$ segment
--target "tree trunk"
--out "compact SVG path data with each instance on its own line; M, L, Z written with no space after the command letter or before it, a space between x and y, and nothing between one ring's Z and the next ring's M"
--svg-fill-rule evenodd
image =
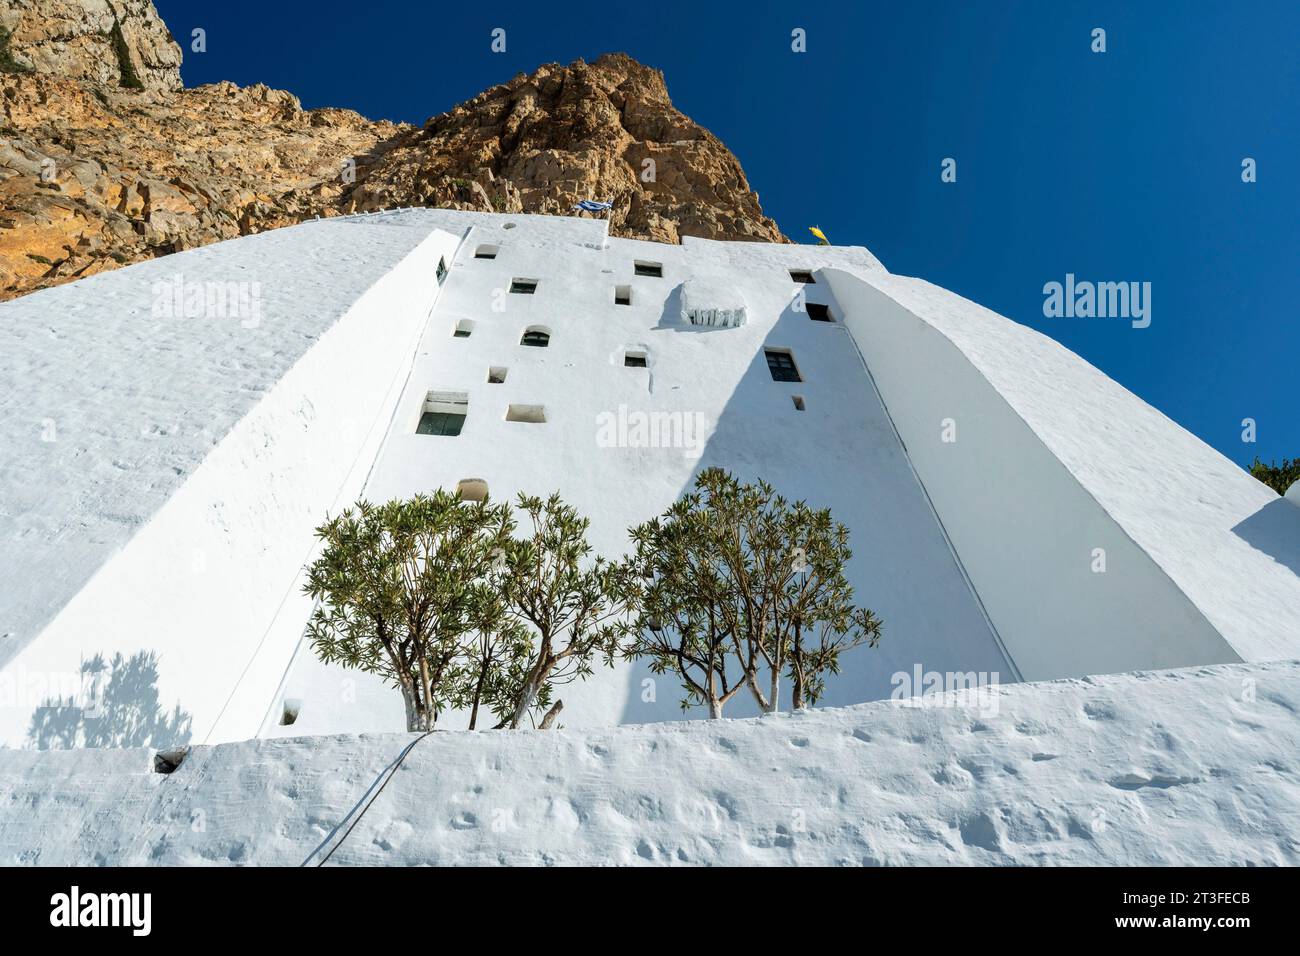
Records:
M721 701L715 697L710 699L709 703L710 715L710 719L721 719L723 712L723 705Z
M519 728L544 684L552 662L548 660L539 659L538 663L529 675L522 690L510 723L512 729Z
M433 711L433 704L432 685L426 659L422 650L419 659L420 686L424 707L426 711L425 719L428 720Z
M759 707L762 713L768 713L771 709L771 705L767 698L765 698L759 686L757 672L752 670L747 670L744 679L744 686L748 687L756 703Z
M792 686L792 705L794 710L801 710L805 708L805 692L806 676L804 666L805 659L802 643L802 631L800 622L796 619L794 644L791 656Z
M540 730L547 730L551 728L553 723L563 708L563 701L558 699L545 716L539 727Z
M472 711L469 726L470 731L476 729L476 725L484 683L488 671L490 658L485 657L478 676L474 693Z
M405 709L407 729L412 732L432 730L432 723L427 712L422 709L419 702L416 688L410 684L403 684L401 688Z

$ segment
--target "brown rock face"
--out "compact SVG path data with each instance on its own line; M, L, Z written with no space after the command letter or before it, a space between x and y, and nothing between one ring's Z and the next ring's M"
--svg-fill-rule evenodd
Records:
M10 54L19 67L71 79L132 88L173 91L181 89L181 51L150 0L3 0L0 4L0 28L8 32Z
M574 203L584 198L615 203L609 214L612 234L675 243L684 235L731 240L785 241L774 221L765 217L738 161L716 137L672 107L662 74L620 54L606 54L590 65L579 60L567 67L552 63L488 91L427 122L424 129L394 146L345 199L346 211L367 211L393 205L422 205L508 212L570 214Z
M622 55L605 55L592 64L548 65L498 86L417 128L368 120L349 110L303 110L294 95L257 85L242 89L230 83L180 89L180 50L147 0L0 0L0 300L140 260L312 218L399 206L434 206L509 212L568 214L578 199L612 200L611 233L674 243L684 236L785 242L775 223L764 216L736 158L714 136L673 108L661 74Z
M224 83L179 92L133 91L36 75L0 75L0 288L6 298L129 263L331 213L347 188L339 173L344 159L356 156L359 163L409 127L367 121L352 111L303 111L294 96L258 85L243 89Z

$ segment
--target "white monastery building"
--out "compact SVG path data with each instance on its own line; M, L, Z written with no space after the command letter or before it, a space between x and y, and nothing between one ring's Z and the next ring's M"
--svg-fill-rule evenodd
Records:
M677 246L609 237L603 220L421 209L317 221L157 259L0 305L0 744L23 748L205 744L260 737L404 730L401 695L371 676L319 664L302 634L313 606L301 589L321 521L364 496L377 501L445 488L500 500L555 491L592 520L591 542L610 557L628 550L627 528L665 510L710 465L830 510L850 528L855 598L885 621L881 646L851 653L822 703L850 705L891 696L899 673L978 673L1000 683L1300 657L1300 497L1283 498L1053 340L921 280L891 275L867 249L688 240ZM681 719L676 682L622 664L562 690L566 726L591 727ZM737 697L727 716L748 716L748 698Z

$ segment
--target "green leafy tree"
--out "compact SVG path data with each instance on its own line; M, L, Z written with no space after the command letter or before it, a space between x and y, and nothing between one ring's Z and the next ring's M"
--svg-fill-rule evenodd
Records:
M312 647L322 660L380 675L398 687L404 698L408 730L432 730L440 710L467 699L474 708L485 694L496 694L496 685L483 678L476 693L467 691L467 666L475 661L468 648L487 635L512 633L494 578L501 567L513 526L510 508L482 502L464 504L456 494L440 491L380 505L363 501L316 529L324 549L310 566L304 590L319 602L307 628ZM505 637L490 655L489 671L510 659L511 640Z
M1284 459L1279 467L1274 460L1268 465L1263 464L1257 456L1250 469L1250 473L1256 478L1281 494L1285 494L1293 482L1300 481L1300 458L1294 459Z
M812 705L823 694L826 675L838 672L841 653L864 644L875 647L881 636L881 623L871 611L856 606L843 567L851 557L846 527L833 521L828 509L817 510L779 496L768 482L742 483L722 469L703 470L693 488L662 515L631 530L635 551L629 563L640 585L634 599L640 610L628 655L648 657L657 674L676 670L687 690L683 705L706 704L714 718L741 687L748 687L763 713L779 710L782 676L790 678L795 707Z
M518 688L508 726L518 729L533 710L546 705L556 687L591 676L593 662L601 657L612 664L629 610L627 599L631 592L625 583L628 573L625 564L594 557L586 536L590 522L553 493L548 499L522 494L517 498L525 533L507 546L500 594L511 615L531 631L531 653ZM550 727L563 704L557 700L542 719L542 728Z
M506 618L497 629L480 631L464 645L462 659L451 683L450 706L469 710L469 730L477 729L481 708L487 708L496 719L495 728L499 729L510 722L526 676L532 653L532 643L528 629L516 621ZM543 687L536 705L542 709L550 705L549 687Z
M665 515L630 529L635 548L630 560L633 573L627 580L635 595L628 603L639 608L636 624L622 650L627 658L647 658L653 674L676 673L686 693L680 705L684 710L694 705L708 706L710 718L721 718L724 706L747 685L743 674L728 666L735 639L734 593L728 576L715 560L718 551L713 542L717 527L706 510L698 506L697 496L688 496L671 507Z
M826 675L838 674L841 652L863 645L876 647L880 639L882 624L871 610L853 605L853 590L842 570L851 557L846 526L832 522L829 510L810 510L800 501L793 506L785 519L794 540L805 542L794 550L792 578L783 582L777 594L773 646L783 650L792 687L792 703L795 710L815 705L824 693ZM775 709L778 689L773 681L770 702Z

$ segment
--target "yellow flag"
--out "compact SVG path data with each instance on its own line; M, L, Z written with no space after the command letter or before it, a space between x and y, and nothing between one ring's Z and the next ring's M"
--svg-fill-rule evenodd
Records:
M824 244L829 244L829 241L821 229L816 226L809 227L809 231Z

